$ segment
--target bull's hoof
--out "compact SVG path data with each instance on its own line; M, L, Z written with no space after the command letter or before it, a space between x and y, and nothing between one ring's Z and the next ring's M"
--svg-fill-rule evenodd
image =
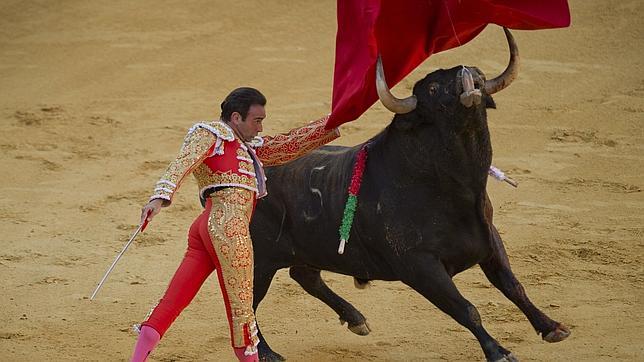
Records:
M519 361L512 353L508 353L510 354L505 355L501 358L494 361L495 362L519 362Z
M356 334L361 336L365 336L369 334L371 331L370 327L366 321L365 322L360 324L354 325L349 325L348 327L350 331Z
M268 351L263 353L259 353L259 361L264 362L278 362L287 361L284 357L277 353L271 350Z
M354 286L358 289L365 289L371 286L371 284L369 280L363 279L354 278Z
M557 342L559 342L567 338L571 333L569 329L564 325L560 323L559 323L556 329L550 332L542 337L545 341L552 343Z
M362 323L358 323L354 324L348 323L348 329L352 332L356 334L361 336L365 336L369 334L371 331L370 327L365 319ZM341 318L340 319L341 325L343 325L347 322Z

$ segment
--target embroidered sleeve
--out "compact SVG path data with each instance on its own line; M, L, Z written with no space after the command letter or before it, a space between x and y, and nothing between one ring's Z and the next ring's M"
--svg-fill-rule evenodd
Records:
M185 138L176 159L171 162L162 177L157 183L150 201L157 199L163 199L163 205L167 206L171 203L173 195L180 185L184 178L194 170L209 154L209 150L216 144L219 139L214 133L204 127L192 127Z
M262 137L262 142L256 150L256 154L265 166L271 166L280 165L286 163L302 156L325 144L341 136L337 128L329 130L324 129L328 116L327 116L299 128L290 131L289 133Z

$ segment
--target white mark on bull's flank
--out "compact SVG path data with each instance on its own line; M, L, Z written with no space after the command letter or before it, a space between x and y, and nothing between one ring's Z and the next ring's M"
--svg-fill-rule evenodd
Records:
M310 188L311 192L319 196L320 198L320 203L321 209L323 206L322 195L321 191L317 188L312 187L310 181ZM324 169L325 169L326 166L320 166L312 169L311 175L312 175L314 171L320 171Z
M312 188L310 189L312 193L316 194L321 198L322 196L321 191L317 188ZM322 201L321 202L322 204Z
M282 216L282 220L281 220L279 232L277 237L275 241L277 243L278 243L281 237L283 231L286 215L286 210L284 210Z
M309 179L309 187L311 191L313 194L318 196L319 197L320 205L320 210L323 210L323 203L322 194L319 188L317 188L313 187L312 183L312 179L313 175L316 171L320 171L325 169L326 166L318 166L320 167L316 167L312 168ZM310 215L305 211L304 210L303 215L304 219L308 222L314 220L319 214L319 213L315 215Z
M303 216L306 222L314 221L315 217L309 216L305 210L303 213Z
M376 209L377 213L380 214L381 212L381 204L379 201L376 206L377 206Z

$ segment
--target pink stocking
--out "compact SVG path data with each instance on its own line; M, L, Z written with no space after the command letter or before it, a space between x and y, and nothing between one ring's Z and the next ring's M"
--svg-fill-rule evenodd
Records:
M246 347L241 347L243 348L234 348L235 355L236 355L240 362L258 362L258 353L256 352L250 355L245 355Z
M147 326L143 326L140 333L135 346L134 352L131 359L131 362L145 362L148 356L156 346L161 338L159 334L156 330L152 328Z

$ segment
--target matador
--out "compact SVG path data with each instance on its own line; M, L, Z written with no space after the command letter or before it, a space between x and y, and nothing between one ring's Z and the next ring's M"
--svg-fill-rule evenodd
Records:
M172 202L175 193L187 175L194 174L199 188L199 195L205 207L203 211L194 221L189 229L187 250L164 295L142 325L131 361L144 361L182 310L188 306L207 277L216 269L228 319L232 346L239 361L257 361L257 329L252 305L253 297L253 249L249 227L256 201L267 194L263 166L279 165L297 158L339 137L338 129L325 130L326 117L281 135L259 137L265 115L266 98L256 89L244 87L233 90L221 104L221 120L197 123L189 129L176 159L171 162L156 186L148 204L142 208L142 220L151 218Z

